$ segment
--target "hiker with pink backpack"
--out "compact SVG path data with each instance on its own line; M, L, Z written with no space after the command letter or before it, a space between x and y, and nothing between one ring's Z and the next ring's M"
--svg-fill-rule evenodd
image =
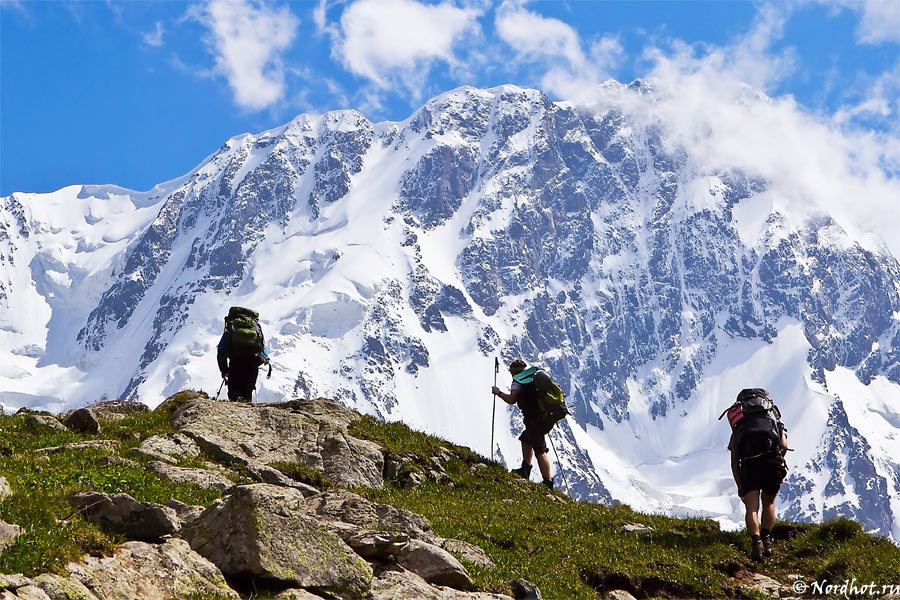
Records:
M731 454L732 472L741 498L745 506L745 519L747 531L751 538L751 557L758 562L771 555L772 545L771 533L775 519L775 500L787 470L784 456L788 450L786 429L780 420L781 414L766 390L759 388L747 388L739 393L735 402L719 416L719 420L727 414L732 431L728 446ZM758 514L762 503L761 520Z

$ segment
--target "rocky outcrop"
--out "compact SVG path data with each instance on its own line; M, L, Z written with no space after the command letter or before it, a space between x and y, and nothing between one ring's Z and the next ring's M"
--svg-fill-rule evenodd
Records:
M427 519L410 511L372 502L354 493L341 490L326 491L307 500L307 505L311 512L326 520L346 523L361 529L402 533L411 538L432 541L436 538Z
M172 425L193 439L209 456L223 462L245 466L250 463L294 462L306 465L323 473L331 480L341 485L381 488L384 484L382 474L384 459L380 448L377 444L352 437L348 432L348 426L358 415L333 401L322 399L307 402L279 405L243 406L198 399L189 401L176 410L172 418Z
M136 413L145 412L149 410L148 406L140 402L125 400L109 400L93 403L84 408L89 409L98 420L118 421Z
M141 542L128 542L119 547L113 556L100 558L89 556L67 566L70 581L79 583L90 590L99 600L122 600L126 599L161 600L204 598L215 598L223 600L238 600L239 596L228 585L218 568L192 550L185 540L171 539L162 544L149 544Z
M174 463L181 458L198 458L201 454L200 447L188 436L178 432L173 434L152 436L144 440L133 452L153 460Z
M175 511L171 508L157 504L138 501L126 494L109 495L95 492L84 492L73 495L72 501L85 519L108 531L122 534L132 539L143 540L155 540L174 534L180 529L180 522Z
M68 431L68 428L64 425L56 418L48 415L30 414L26 414L24 418L24 422L26 426L35 429L46 427L61 431Z
M361 597L368 591L372 577L371 567L307 509L305 497L297 490L264 484L237 486L229 496L213 504L184 528L182 534L195 550L218 566L226 575L255 577L288 585L323 591L349 597Z
M147 468L165 479L178 483L188 483L197 485L204 488L213 489L224 492L233 487L234 483L223 475L215 471L205 469L187 468L180 467L159 461L152 461L147 464Z
M371 600L514 600L510 597L505 595L474 592L464 592L444 587L436 587L429 584L420 576L398 567L383 570L372 582Z

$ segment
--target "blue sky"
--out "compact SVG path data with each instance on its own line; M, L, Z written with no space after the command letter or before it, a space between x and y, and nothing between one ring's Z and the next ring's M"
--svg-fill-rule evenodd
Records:
M139 190L186 173L235 134L260 131L282 124L299 113L356 107L373 120L402 120L431 96L464 84L485 87L507 83L542 89L555 99L576 99L608 77L627 82L639 77L665 80L677 90L681 79L702 73L712 90L719 81L744 82L776 99L794 101L795 110L836 130L876 140L875 160L891 178L900 172L900 0L851 0L763 3L715 1L577 2L358 0L283 3L245 0L198 2L35 2L0 0L0 193L51 191L70 184L112 183Z

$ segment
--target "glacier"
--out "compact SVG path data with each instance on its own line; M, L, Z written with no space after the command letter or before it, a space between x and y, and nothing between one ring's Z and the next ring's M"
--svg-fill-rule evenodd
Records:
M803 521L848 516L880 535L900 540L900 268L885 242L826 211L796 210L798 188L741 165L708 165L668 125L640 108L664 101L667 92L640 80L599 85L594 103L555 102L539 91L509 85L488 89L464 87L438 95L403 121L374 123L355 110L300 115L272 131L234 136L188 174L140 193L112 185L70 186L49 194L16 193L0 199L0 402L7 412L23 406L58 411L103 399L128 398L154 405L188 387L214 393L219 384L214 351L229 305L258 309L274 366L272 379L260 379L256 401L328 396L364 412L407 423L514 466L519 461L518 410L499 403L494 448L490 448L494 356L506 364L515 356L548 367L567 395L572 415L551 436L572 497L597 502L624 502L642 510L713 518L732 529L744 520L725 449L730 431L717 417L743 387L767 387L777 400L790 435L789 473L779 498L779 516ZM745 93L738 100L750 109L767 98ZM510 383L504 368L497 383Z

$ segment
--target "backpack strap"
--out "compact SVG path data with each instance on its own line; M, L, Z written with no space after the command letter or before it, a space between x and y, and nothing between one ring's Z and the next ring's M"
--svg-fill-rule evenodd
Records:
M534 374L540 369L536 366L533 366L513 376L513 380L521 384L528 384L532 382L534 378Z

